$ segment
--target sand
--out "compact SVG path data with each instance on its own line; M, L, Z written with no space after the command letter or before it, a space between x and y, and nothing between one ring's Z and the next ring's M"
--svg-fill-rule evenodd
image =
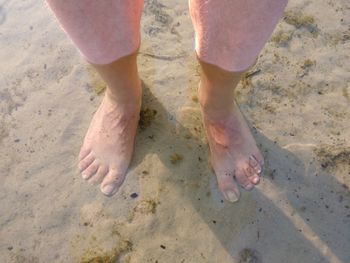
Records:
M257 63L249 72L237 90L237 97L243 111L265 156L266 167L262 183L253 192L244 192L240 201L234 204L224 201L217 189L215 177L208 164L208 150L201 122L196 93L199 75L199 69L193 51L193 32L186 1L146 1L142 24L142 43L139 59L140 72L144 88L143 106L145 119L137 135L136 152L126 180L119 193L110 198L103 196L98 187L89 185L81 179L76 168L77 155L90 120L102 97L103 84L80 56L43 3L39 1L2 1L0 8L0 202L0 262L125 262L129 263L150 262L190 263L205 262L215 263L262 262L270 263L291 262L350 262L350 110L350 3L346 0L315 1L291 0L283 18L261 54Z

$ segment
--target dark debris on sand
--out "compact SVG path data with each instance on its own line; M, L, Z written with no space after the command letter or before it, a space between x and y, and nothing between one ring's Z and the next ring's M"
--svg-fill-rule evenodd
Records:
M171 163L175 165L176 164L182 161L183 160L183 156L181 154L175 153L171 155L170 158Z
M102 253L91 250L86 251L85 253L79 261L79 263L113 263L118 262L118 261L122 255L133 250L133 245L130 241L126 240L125 240L116 245L111 251Z
M315 150L315 153L319 160L320 160L322 168L331 170L339 165L349 165L350 167L350 150L345 148L330 146L324 146L320 148Z
M239 263L259 263L261 262L258 257L257 253L258 252L252 249L246 248L239 253Z
M145 108L140 111L140 115L139 126L141 130L144 130L151 125L152 121L154 120L157 113L157 111L153 109Z

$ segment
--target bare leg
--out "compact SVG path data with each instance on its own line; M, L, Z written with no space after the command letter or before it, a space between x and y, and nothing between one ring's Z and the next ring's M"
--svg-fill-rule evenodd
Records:
M135 137L138 122L141 103L141 87L136 63L138 47L140 43L140 35L139 31L143 0L128 1L120 0L102 1L88 0L84 1L78 0L46 0L64 29L84 56L96 69L108 86L102 102L92 120L79 155L79 167L83 178L93 183L101 183L101 191L108 196L116 193L123 182L132 157Z
M95 114L86 135L79 157L79 168L82 173L82 177L92 183L101 183L101 191L107 195L113 195L119 188L123 182L132 157L133 150L141 103L141 88L136 65L136 53L132 55L122 58L111 64L102 66L95 66L96 69L104 79L108 85L105 96L99 108Z
M213 65L201 62L202 71L201 82L199 92L199 100L202 107L202 112L204 124L207 134L211 156L211 164L217 177L219 188L227 200L234 202L238 200L240 195L236 182L246 190L250 190L258 183L263 164L263 158L257 147L254 139L248 127L246 122L234 100L234 90L240 79L242 73L233 73L225 71Z
M211 162L217 177L219 187L226 199L232 202L237 201L240 195L236 182L245 189L250 190L258 183L263 164L263 158L257 147L254 139L244 118L234 100L234 91L241 77L241 73L252 65L275 27L288 0L222 0L218 1L212 0L203 1L199 0L189 0L190 12L196 35L196 52L202 68L201 82L199 92L199 99L202 107L203 119L207 134L211 155Z

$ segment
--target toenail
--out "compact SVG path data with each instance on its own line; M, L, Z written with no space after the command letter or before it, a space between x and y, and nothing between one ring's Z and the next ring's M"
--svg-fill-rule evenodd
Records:
M255 182L255 184L259 182L259 177L254 177L253 182L254 184Z
M249 191L250 190L252 190L254 186L251 184L249 184L244 187L244 188Z
M263 173L263 168L265 167L261 166L259 167L261 167L259 171L260 172L257 172L260 177Z
M238 197L234 191L230 190L229 190L225 192L226 198L227 200L234 203L234 202L238 201L239 198Z
M103 194L107 195L110 195L114 194L115 188L116 190L116 185L110 184L108 184L101 188L101 192L102 190Z
M82 173L82 178L84 179L88 179L89 175L88 177L88 174Z
M258 162L254 155L250 155L252 156L249 156L249 163L252 168L253 166L253 168L258 166Z

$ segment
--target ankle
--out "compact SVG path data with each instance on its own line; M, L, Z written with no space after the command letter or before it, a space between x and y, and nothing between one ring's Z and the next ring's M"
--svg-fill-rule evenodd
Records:
M208 64L200 60L202 70L201 79L199 88L198 93L199 102L202 107L203 112L208 114L213 115L223 116L231 113L234 108L234 91L242 76L242 72L229 72L222 69L214 65Z
M203 114L207 117L209 117L212 119L220 118L221 119L229 116L232 112L234 104L234 97L233 90L232 86L227 88L228 87L217 87L219 86L212 87L208 87L206 82L205 84L201 83L198 89L198 99L202 109Z
M127 110L128 111L134 112L135 111L139 112L141 107L141 101L142 93L141 88L138 90L131 90L128 94L112 92L108 87L105 94L105 98L112 103Z

